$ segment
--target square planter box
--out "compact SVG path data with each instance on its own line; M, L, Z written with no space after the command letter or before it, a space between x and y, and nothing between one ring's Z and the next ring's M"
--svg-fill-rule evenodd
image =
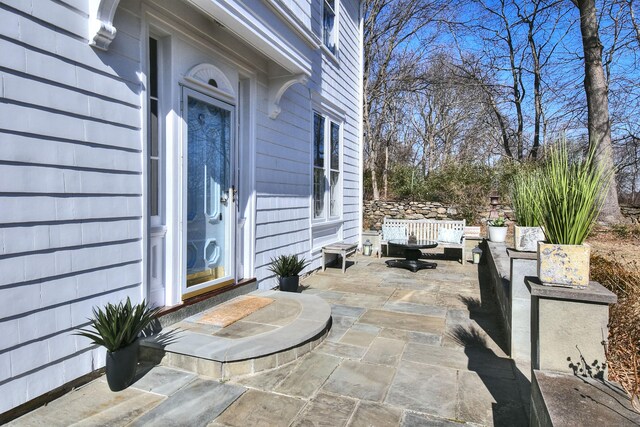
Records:
M553 285L578 288L586 288L589 283L590 259L590 246L585 244L581 245L561 245L538 242L538 276L543 285Z
M537 252L537 242L545 240L545 236L541 227L524 227L516 225L514 229L515 248L517 251L532 252Z

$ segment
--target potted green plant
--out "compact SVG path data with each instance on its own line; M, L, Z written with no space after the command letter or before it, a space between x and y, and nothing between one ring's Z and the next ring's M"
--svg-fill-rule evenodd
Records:
M145 301L134 306L128 296L127 300L116 305L109 303L103 309L93 307L93 318L88 319L93 330L81 329L75 334L91 339L94 343L105 347L107 351L106 360L106 376L109 387L112 391L121 391L130 385L135 375L138 358L138 337L143 330L149 326L157 314L158 310L150 308Z
M489 236L489 241L499 243L505 242L508 229L505 218L498 218L496 219L487 221Z
M546 161L542 167L536 207L536 212L546 237L546 242L538 242L538 275L541 282L545 284L583 288L588 286L589 279L590 247L584 243L591 230L603 204L607 184L611 175L595 164L594 159L595 150L591 149L584 158L570 160L566 141L561 141L550 148Z
M545 239L544 232L540 226L539 219L536 214L536 207L540 177L539 171L526 168L514 175L512 182L510 194L512 207L515 213L516 223L514 230L515 249L519 251L534 252L537 250L537 243Z
M275 258L272 258L268 269L278 277L279 287L281 291L292 292L297 292L299 284L299 273L309 264L304 258L300 258L295 254L291 255L281 255Z

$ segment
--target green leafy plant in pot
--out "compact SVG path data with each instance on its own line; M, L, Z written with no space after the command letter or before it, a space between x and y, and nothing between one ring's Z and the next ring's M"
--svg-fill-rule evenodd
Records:
M87 337L94 343L105 347L107 351L106 360L106 376L109 387L112 391L120 391L128 387L134 378L138 359L138 338L141 332L151 324L158 312L157 308L151 309L144 300L139 304L132 304L129 297L126 301L115 304L108 303L104 309L93 307L93 318L88 319L93 330L85 329L77 330L76 335Z
M496 219L487 221L489 236L489 240L493 242L500 243L505 242L508 228L505 218L498 218Z
M280 290L290 292L297 292L299 284L299 273L309 264L304 258L300 258L295 254L291 255L281 255L275 258L272 258L268 269L278 277L279 286Z
M525 167L513 176L510 191L511 204L515 214L516 220L516 224L514 228L515 249L519 251L534 252L537 250L537 243L545 239L544 233L540 225L538 216L536 214L536 207L540 182L540 175L539 171L530 167Z
M592 228L603 204L607 184L610 182L611 174L595 164L595 151L591 148L584 158L570 160L566 141L561 141L550 148L541 170L536 207L536 214L546 236L546 242L538 242L538 276L543 284L583 288L589 285L590 247L584 243Z

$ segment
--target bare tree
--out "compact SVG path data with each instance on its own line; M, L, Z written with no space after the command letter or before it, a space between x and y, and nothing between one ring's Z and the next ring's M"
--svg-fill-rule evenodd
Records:
M412 73L408 64L413 64L425 57L425 53L430 41L436 36L432 33L421 35L421 30L436 22L440 13L447 5L446 1L426 0L365 0L364 33L364 118L366 167L371 173L374 200L380 198L380 192L378 186L377 167L381 150L387 152L391 143L389 135L385 135L385 126L391 122L393 101L412 81L411 77ZM385 154L383 174L388 170L388 158Z

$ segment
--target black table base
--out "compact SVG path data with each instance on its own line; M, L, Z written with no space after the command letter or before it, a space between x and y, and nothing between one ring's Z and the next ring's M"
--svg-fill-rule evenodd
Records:
M410 270L414 273L422 269L435 269L438 265L435 263L417 260L407 259L404 260L398 259L384 261L390 267L404 268Z

